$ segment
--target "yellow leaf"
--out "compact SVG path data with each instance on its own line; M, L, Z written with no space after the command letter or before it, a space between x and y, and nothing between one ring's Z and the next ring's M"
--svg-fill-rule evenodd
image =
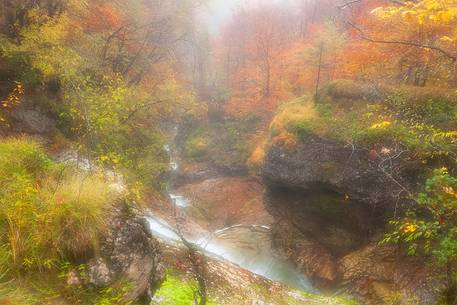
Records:
M446 42L453 42L454 40L448 36L444 36L440 38L441 41Z
M370 127L370 129L378 129L387 127L391 125L391 122L387 121L383 121L383 122L375 124Z

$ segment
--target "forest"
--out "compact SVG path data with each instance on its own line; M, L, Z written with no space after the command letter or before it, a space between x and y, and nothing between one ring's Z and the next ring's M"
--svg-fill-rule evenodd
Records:
M0 305L314 305L457 305L457 0L0 0Z

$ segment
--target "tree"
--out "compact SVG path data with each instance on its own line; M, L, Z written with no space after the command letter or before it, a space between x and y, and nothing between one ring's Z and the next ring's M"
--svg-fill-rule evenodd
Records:
M338 57L346 40L345 36L337 26L329 21L317 28L313 36L312 45L307 48L305 52L306 61L316 68L315 95L317 95L322 78L326 73L326 81L333 80L336 68L339 62Z
M389 61L396 66L397 74L396 81L401 80L413 85L423 86L430 82L445 79L451 82L454 81L454 64L457 58L456 39L454 30L457 23L456 3L452 0L426 0L414 2L397 2L393 5L390 3L386 5L375 7L365 4L353 20L348 22L356 37L372 44L377 44L379 49L383 49L383 56L393 58Z

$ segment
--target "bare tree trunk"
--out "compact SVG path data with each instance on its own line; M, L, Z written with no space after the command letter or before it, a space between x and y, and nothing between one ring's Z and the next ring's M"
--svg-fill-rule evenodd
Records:
M319 56L318 69L316 83L315 93L315 97L317 97L319 89L320 83L321 74L322 64L323 50L324 48L322 43L320 46Z
M264 88L264 95L265 97L269 97L271 93L271 87L270 89L271 83L271 69L269 63L267 63L266 68L266 76Z
M184 234L181 229L181 222L177 213L177 207L175 202L173 202L173 215L175 219L176 225L176 233L181 240L183 244L188 250L188 259L191 265L192 271L197 281L198 286L198 290L196 293L199 298L195 297L195 305L206 305L207 297L206 272L206 262L205 258L198 254L198 250L196 249L195 245L190 242L185 238Z

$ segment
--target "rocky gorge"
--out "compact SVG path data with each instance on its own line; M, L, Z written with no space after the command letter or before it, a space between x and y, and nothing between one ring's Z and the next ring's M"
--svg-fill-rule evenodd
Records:
M350 304L344 297L334 296L335 292L355 296L365 304L390 304L395 301L404 304L435 304L445 284L436 277L436 272L419 259L407 256L398 246L380 244L388 219L411 204L405 191L417 189L417 165L398 158L392 158L390 147L378 147L376 151L359 148L316 135L303 136L294 147L272 142L268 148L259 176L246 175L246 170L228 171L202 159L196 161L186 156L183 146L187 135L181 135L171 156L170 176L173 187L168 200L152 200L149 207L141 210L124 202L117 203L109 215L109 229L100 241L100 252L87 259L86 271L69 270L67 281L68 285L84 285L90 287L118 287L127 282L134 286L121 301L147 300L158 291L153 304L165 304L159 287L171 273L185 280L192 280L191 269L186 263L185 250L175 242L177 238L158 234L148 221L149 213L170 224L179 223L180 228L188 238L197 244L204 242L201 251L208 261L209 288L220 304L301 304L325 302L329 304ZM16 133L27 133L45 143L53 143L49 136L56 124L42 111L23 105L14 112ZM240 290L239 300L228 302L229 297L236 289ZM56 148L55 157L65 162L72 161L74 157L65 158ZM177 225L163 228L173 235ZM389 161L389 173L381 165ZM273 290L273 298L266 296ZM242 290L239 282L245 283ZM258 291L257 285L264 287Z
M437 300L444 283L437 280L432 269L420 260L406 256L398 246L379 244L389 217L409 204L407 198L395 195L401 194L405 187L414 187L414 167L407 167L404 163L395 178L385 173L379 166L381 156L373 158L367 150L357 149L344 144L310 135L292 150L278 145L270 148L261 173L267 188L265 204L268 210L274 217L273 240L279 251L293 260L298 268L311 277L317 285L324 288L333 287L344 287L367 302L391 302L395 299L422 304L434 304Z

